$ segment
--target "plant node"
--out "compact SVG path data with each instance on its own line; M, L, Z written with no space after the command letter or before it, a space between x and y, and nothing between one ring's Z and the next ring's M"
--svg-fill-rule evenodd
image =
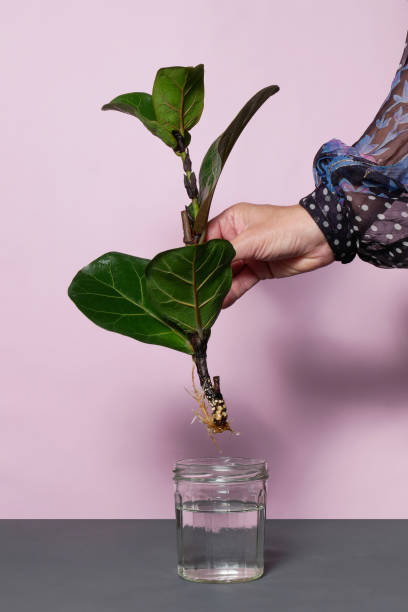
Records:
M172 134L176 140L177 144L174 150L177 153L182 153L184 152L186 147L184 139L181 133L177 130L172 130Z
M205 394L196 388L194 373L195 367L193 364L192 373L192 381L193 393L191 394L198 404L198 408L193 409L194 417L192 423L197 419L207 428L207 432L212 441L218 449L220 453L222 452L215 439L214 435L225 431L229 431L233 434L238 436L240 432L235 432L230 426L228 422L227 422L222 426L217 425L214 421L213 416L209 411L207 407Z

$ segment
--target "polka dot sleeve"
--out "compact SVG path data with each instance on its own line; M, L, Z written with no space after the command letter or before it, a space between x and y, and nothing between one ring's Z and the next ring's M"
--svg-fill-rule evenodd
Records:
M374 119L361 138L350 147L336 138L324 144L315 155L313 170L316 188L311 194L302 199L300 203L311 215L323 232L335 255L335 259L345 263L352 261L357 253L361 259L380 267L408 267L408 34L405 48L389 94Z

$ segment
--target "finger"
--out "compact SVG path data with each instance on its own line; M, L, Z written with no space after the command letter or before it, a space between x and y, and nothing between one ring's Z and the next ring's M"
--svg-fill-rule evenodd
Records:
M234 283L234 277L235 277L242 271L245 266L246 265L244 261L240 260L236 260L231 263L232 274L233 278L231 288L225 299L224 298L223 308L228 307L230 298L232 298L233 292L235 288ZM235 301L236 297L234 300Z
M242 208L238 203L227 208L209 222L207 228L207 240L218 238L222 238L229 241L232 241L242 229Z
M244 267L246 265L244 261L242 260L233 260L231 264L231 266L233 277L235 277Z
M224 300L222 308L226 308L230 306L245 293L257 283L259 279L255 275L246 265L233 279L232 283L231 288Z
M248 260L257 259L260 243L259 232L250 229L243 232L232 239L231 242L236 254L233 260Z
M222 225L220 222L220 215L210 221L207 226L206 235L206 240L208 241L213 239L222 238L224 237L222 231Z

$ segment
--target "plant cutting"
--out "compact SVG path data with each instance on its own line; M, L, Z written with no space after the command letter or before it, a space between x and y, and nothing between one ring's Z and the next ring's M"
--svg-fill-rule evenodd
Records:
M194 67L173 66L159 69L155 77L152 94L137 92L118 95L101 110L116 110L130 115L140 120L146 128L172 150L181 160L188 201L181 213L184 246L160 252L151 260L117 252L109 252L97 258L78 272L69 286L68 294L81 312L100 327L131 337L142 342L164 346L191 355L196 368L202 391L198 392L193 382L194 393L200 407L195 416L206 425L210 435L232 430L228 421L227 407L221 392L219 376L210 377L207 361L207 350L212 328L220 312L223 300L230 288L232 280L231 262L235 254L230 242L219 239L205 241L208 218L214 191L225 163L241 132L255 113L268 98L280 89L275 85L266 87L254 95L244 106L223 133L211 144L200 166L198 183L193 171L189 150L191 139L190 131L199 122L204 106L204 65L200 64Z

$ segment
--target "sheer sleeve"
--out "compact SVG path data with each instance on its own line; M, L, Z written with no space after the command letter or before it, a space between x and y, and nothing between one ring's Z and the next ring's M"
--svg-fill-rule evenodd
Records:
M323 145L316 154L313 165L313 171L316 189L310 194L299 202L311 215L323 232L335 255L335 259L345 263L352 261L357 253L361 259L383 268L398 267L408 268L408 34L404 51L389 94L372 122L359 140L350 147L335 138Z

